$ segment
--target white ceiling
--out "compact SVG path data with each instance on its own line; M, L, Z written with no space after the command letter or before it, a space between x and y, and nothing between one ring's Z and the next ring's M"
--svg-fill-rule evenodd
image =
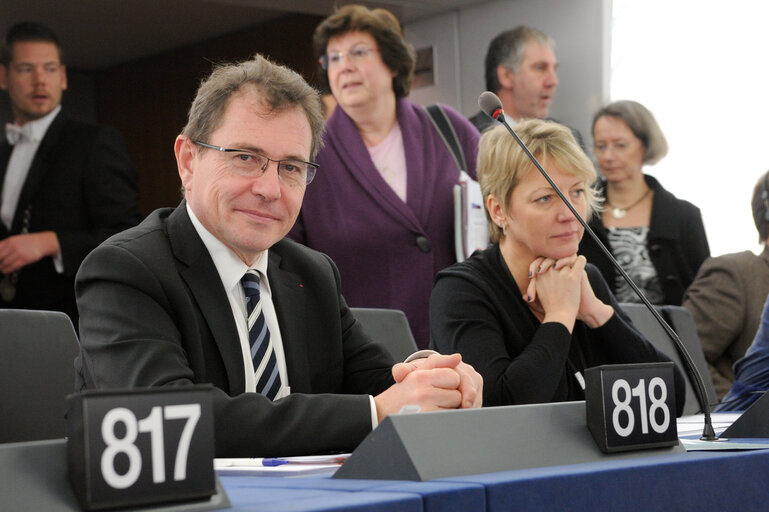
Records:
M0 22L0 35L4 35L11 25L19 21L38 21L51 27L61 39L69 69L91 70L104 68L243 29L289 13L303 13L324 16L332 12L335 5L351 3L343 0L71 0L2 0L3 6ZM383 7L391 11L404 23L447 12L487 0L379 0L357 2L373 7Z

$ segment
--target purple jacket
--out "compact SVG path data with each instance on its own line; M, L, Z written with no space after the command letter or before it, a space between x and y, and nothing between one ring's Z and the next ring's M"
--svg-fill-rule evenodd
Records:
M452 187L458 182L459 172L451 154L422 107L403 98L397 100L397 118L402 132L407 164L407 202L403 202L384 180L374 165L354 122L338 107L328 121L324 147L318 156L319 169L314 181L307 188L301 213L289 236L295 240L329 255L340 269L343 296L350 306L399 309L405 312L418 346L426 349L429 339L429 300L435 273L455 262ZM479 134L469 121L449 107L444 106L462 147L470 176L474 178Z

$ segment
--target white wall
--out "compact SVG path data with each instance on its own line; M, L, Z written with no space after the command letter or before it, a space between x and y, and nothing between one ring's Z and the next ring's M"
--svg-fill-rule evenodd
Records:
M436 86L413 91L410 99L420 103L445 102L468 116L477 111L477 96L484 90L483 63L488 44L495 34L523 23L540 29L554 38L559 66L559 85L549 115L579 130L588 148L592 144L590 126L593 112L611 99L634 99L647 105L656 115L671 145L670 155L657 165L644 170L658 177L669 191L700 206L713 256L746 249L758 250L749 204L752 188L759 175L769 167L765 149L768 133L769 101L761 91L767 87L769 70L762 53L769 43L769 32L763 29L767 14L765 2L739 0L740 9L724 9L722 3L693 0L624 0L615 2L616 18L612 21L612 0L499 0L466 7L439 17L405 25L406 38L417 47L436 45ZM617 38L612 58L610 42L613 23ZM721 134L730 134L727 144L717 144ZM702 106L712 104L721 105L721 111ZM697 13L697 23L691 23L691 13ZM609 86L613 68L613 97ZM735 29L735 35L727 34L727 28ZM726 68L713 63L728 62Z
M769 138L769 97L766 93L769 75L766 53L769 43L766 21L769 17L769 3L743 0L728 4L695 0L642 0L614 0L614 46L612 53L612 99L631 99L641 102L654 113L669 143L670 151L660 163L644 170L656 177L672 193L697 205L701 210L712 255L748 250L760 252L750 206L753 188L760 175L769 168L769 154L766 149ZM654 38L647 37L649 26L654 26Z
M435 85L418 89L412 89L409 99L415 102L425 105L438 102L452 106L458 110L461 102L460 88L459 43L459 12L454 12L438 17L404 26L406 38L416 49L434 46L434 65Z
M466 115L471 115L478 110L477 97L485 90L484 59L489 42L496 34L521 24L530 25L543 31L556 40L556 55L560 63L558 88L550 112L551 116L579 130L583 135L586 144L590 144L589 131L592 114L608 97L609 44L608 39L611 0L502 0L472 6L438 17L409 24L404 27L407 39L417 48L433 44L436 49L436 85L413 91L409 99L424 104L440 101L453 106Z

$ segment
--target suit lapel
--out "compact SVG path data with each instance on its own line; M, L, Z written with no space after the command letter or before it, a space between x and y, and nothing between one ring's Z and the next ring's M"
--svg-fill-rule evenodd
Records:
M271 288L273 301L280 329L289 380L292 392L311 392L310 365L307 356L308 333L306 328L307 322L306 316L307 312L303 290L303 284L298 275L281 268L281 246L286 242L279 242L269 250L268 278Z
M422 121L416 115L406 100L402 98L398 102L398 119L401 127L407 168L407 203L410 210L414 212L418 219L426 219L431 208L438 173L451 172L451 170L439 169L434 161L429 165L425 165L425 157L431 149L428 138L422 136ZM423 120L429 124L429 129L434 130L433 126L429 121ZM457 170L457 178L460 172Z
M766 264L769 265L769 245L765 245L765 246L760 255L760 258L763 259Z
M13 148L14 147L6 142L4 135L1 143L0 141L0 192L1 194L4 185L4 181L7 168Z
M213 261L205 246L193 226L186 209L186 202L183 201L168 218L168 234L172 250L176 258L187 266L180 272L182 277L189 287L213 336L215 342L222 356L228 377L231 396L244 392L245 374L239 337L226 294Z
M662 239L675 240L679 238L678 224L675 222L670 222L671 204L676 201L672 194L663 188L656 179L648 175L644 175L646 183L653 191L654 195L652 199L652 209L649 227L649 240L657 240Z
M25 181L20 193L11 231L15 233L21 232L24 212L29 206L45 176L56 163L56 156L59 151L60 137L66 125L66 117L60 112L51 123L42 140L35 154Z
M12 146L7 143L3 135L3 139L0 143L0 204L2 204L2 193L6 171L12 151ZM9 233L4 223L0 222L0 239L6 238L9 234Z

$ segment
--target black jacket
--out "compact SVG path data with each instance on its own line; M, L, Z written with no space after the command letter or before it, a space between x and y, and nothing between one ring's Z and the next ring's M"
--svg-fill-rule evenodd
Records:
M468 119L481 133L497 124L492 118L482 111L480 110L470 117ZM546 120L558 123L568 127L580 147L587 153L583 138L580 132L576 129L568 126L552 118L546 118Z
M678 199L662 187L656 179L647 175L645 179L647 184L654 192L647 243L650 257L658 275L665 297L665 304L681 305L684 292L692 282L701 264L710 255L709 248L699 208L686 201ZM617 272L592 238L585 233L578 252L585 256L588 262L598 267L613 292L615 291ZM608 240L608 230L604 227L599 212L590 219L589 225L605 246L611 250ZM605 198L606 182L600 179L596 186Z
M223 285L208 250L194 228L183 202L179 208L157 210L138 226L110 238L87 257L77 275L77 299L81 315L81 352L75 364L78 373L76 389L138 388L213 383L216 456L220 457L244 457L312 454L333 451L351 451L372 429L369 394L376 395L394 383L391 373L392 358L362 330L340 294L339 272L328 257L285 238L269 249L268 274L283 344L292 395L273 402L260 394L245 391L245 368L235 320Z
M649 343L620 308L597 269L590 264L586 268L589 280L597 298L614 308L615 313L601 328L591 329L578 319L571 334L563 324L555 322L542 323L531 313L502 257L497 244L493 244L483 251L477 251L469 258L438 273L431 298L431 346L443 353L461 352L463 361L473 366L484 378L484 406L558 402L584 399L584 392L572 374L600 364L655 362L670 360ZM675 370L676 402L679 416L683 409L685 386L682 374Z
M60 112L51 123L38 148L21 191L11 229L0 223L0 240L21 233L26 212L29 216L29 232L54 231L58 237L64 268L63 274L56 273L52 257L46 257L22 269L19 274L15 300L8 302L0 301L0 307L7 308L56 310L67 313L77 327L77 313L74 294L74 276L86 255L108 237L139 222L137 173L127 154L121 135L115 128L72 120ZM0 190L3 186L3 178L12 149L3 138L0 144Z

